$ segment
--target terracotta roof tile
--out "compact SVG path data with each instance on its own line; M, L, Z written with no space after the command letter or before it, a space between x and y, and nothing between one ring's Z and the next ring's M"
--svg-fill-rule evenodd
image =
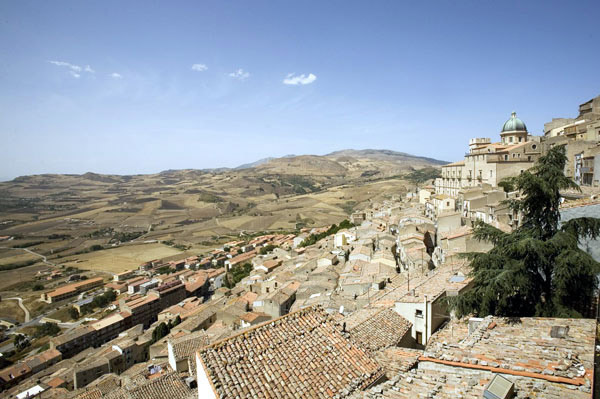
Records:
M244 332L204 348L198 352L199 356L216 392L217 397L236 398L332 398L338 395L346 396L358 389L363 389L379 379L383 374L381 367L370 357L364 349L345 337L341 332L339 324L333 322L332 318L322 308L308 308L259 325Z
M388 347L397 345L410 329L412 325L410 322L391 309L361 309L351 315L345 319L346 325L346 329L352 338L361 344L362 346L371 351L377 351Z
M196 351L210 343L208 334L205 331L201 330L190 334L186 334L180 338L174 339L170 341L173 347L174 356L176 361L193 356Z

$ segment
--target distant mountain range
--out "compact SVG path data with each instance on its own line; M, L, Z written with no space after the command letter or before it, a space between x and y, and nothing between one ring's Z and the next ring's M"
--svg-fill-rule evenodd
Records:
M347 149L345 150L336 151L325 155L327 157L332 157L334 158L347 156L357 158L367 158L385 160L390 160L402 162L408 162L418 160L416 161L427 163L434 165L443 165L450 162L439 160L432 158L412 155L407 153L381 149L367 149L361 150Z
M346 149L323 155L288 155L278 158L271 157L265 158L233 168L226 168L166 170L157 174L163 176L171 176L194 175L207 173L218 174L234 172L245 175L258 174L256 175L273 174L311 176L334 176L354 179L367 177L382 178L399 175L412 169L417 169L425 167L438 167L448 162L431 158L419 156L388 150L366 149L362 150ZM88 181L94 181L100 183L118 183L140 175L107 175L88 172L82 175L66 174L61 176L80 177ZM12 180L16 182L30 180L33 176L22 176ZM36 176L57 177L60 175L42 174Z
M305 161L309 164L311 159L314 166L320 162L316 161L320 159L322 164L327 160L336 161L361 160L385 161L399 163L411 163L415 162L419 165L424 165L437 166L447 164L448 162L427 157L417 156L406 153L389 150L367 149L362 150L346 149L333 152L322 156L314 155L287 155L280 158L271 157L265 158L233 168L235 170L239 170L257 168L261 167L265 168L274 167L278 164L284 163L297 166ZM225 170L228 168L221 168L217 170ZM217 169L209 169L213 172Z
M260 159L251 163L244 164L234 168L235 170L248 169L254 168L258 166L269 162L278 158L272 157L268 157L266 158ZM297 156L293 154L289 154L291 155L286 155L280 158L292 158Z
M42 174L18 177L9 182L0 182L0 230L5 234L64 234L75 237L88 235L102 227L126 228L134 231L147 230L150 225L154 226L147 239L177 239L185 243L199 244L220 235L236 235L241 231L263 231L269 229L295 229L299 220L309 226L321 226L338 222L365 200L405 193L407 184L403 177L414 170L439 168L443 161L393 151L368 149L338 151L324 155L290 155L278 158L266 158L235 168L166 170L159 173L127 175L101 174L90 172L83 174ZM83 245L79 242L72 248L73 252L84 250L90 243ZM425 171L427 175L435 175L435 171Z

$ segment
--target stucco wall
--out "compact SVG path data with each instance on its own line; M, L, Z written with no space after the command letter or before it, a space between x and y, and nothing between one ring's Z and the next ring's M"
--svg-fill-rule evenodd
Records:
M591 217L600 218L600 204L594 204L596 205L591 205L565 209L561 210L561 221L564 222L574 218L585 217ZM580 247L591 255L595 260L600 262L600 239L593 240L585 239L580 245Z

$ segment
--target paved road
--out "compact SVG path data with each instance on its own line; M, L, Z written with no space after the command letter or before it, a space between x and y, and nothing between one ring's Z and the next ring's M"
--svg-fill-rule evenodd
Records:
M11 298L5 298L5 300L17 300L18 302L19 307L24 311L25 315L25 321L26 323L30 321L30 314L27 308L23 305L23 301L22 298L17 297L13 297Z

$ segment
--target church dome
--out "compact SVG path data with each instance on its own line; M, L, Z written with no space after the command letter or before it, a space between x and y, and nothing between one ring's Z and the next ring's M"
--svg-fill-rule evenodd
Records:
M502 129L502 133L506 132L519 131L527 131L526 125L525 124L521 119L517 118L516 114L517 113L513 111L511 115L511 118L507 120L504 124Z

